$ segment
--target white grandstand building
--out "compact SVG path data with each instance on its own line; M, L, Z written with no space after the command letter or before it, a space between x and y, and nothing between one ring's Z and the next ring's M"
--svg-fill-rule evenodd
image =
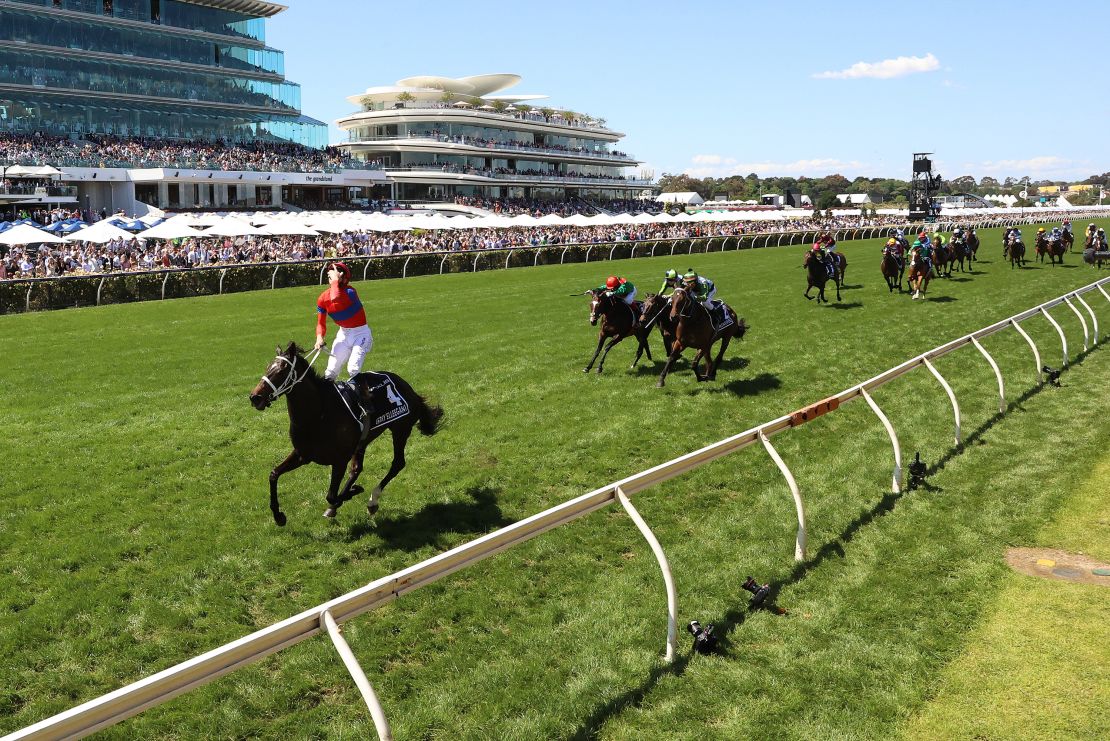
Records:
M336 122L347 134L347 141L338 145L359 159L380 162L391 184L390 198L403 201L450 201L458 198L564 200L585 199L595 201L638 198L651 188L650 180L628 172L641 162L613 147L625 135L607 128L604 119L536 104L544 95L499 93L521 81L516 74L489 74L459 78L428 76L406 78L391 86L372 87L347 99L362 109Z

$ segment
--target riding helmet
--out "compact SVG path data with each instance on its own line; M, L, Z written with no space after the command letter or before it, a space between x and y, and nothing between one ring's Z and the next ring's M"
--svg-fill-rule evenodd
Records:
M668 269L664 275L665 279L669 280L673 280L678 278L678 274L676 270L672 269Z
M618 277L612 275L607 278L606 283L606 288L611 290L617 288L620 282Z

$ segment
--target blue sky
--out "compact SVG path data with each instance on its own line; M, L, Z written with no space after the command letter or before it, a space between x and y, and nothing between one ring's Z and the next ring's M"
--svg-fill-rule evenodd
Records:
M285 0L290 9L269 21L268 43L286 51L286 77L303 85L303 112L330 123L353 110L345 97L411 75L430 74L455 77L496 72L520 73L524 81L507 92L548 94L550 104L605 118L610 127L628 134L618 148L637 156L656 178L665 172L720 176L732 174L886 176L908 179L913 151L935 151L934 169L948 179L960 175L1076 179L1110 170L1107 28L1110 23L1110 3L1098 1L882 3L700 1L696 3L608 0L535 3L425 0L415 3L344 0Z

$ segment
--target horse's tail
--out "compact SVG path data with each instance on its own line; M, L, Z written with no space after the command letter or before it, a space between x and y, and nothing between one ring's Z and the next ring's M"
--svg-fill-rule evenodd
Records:
M736 329L733 335L735 339L742 340L744 336L750 327L743 318L738 318L736 321Z
M417 416L417 426L421 434L427 436L433 435L438 431L445 413L441 407L430 404L403 379L395 374L389 373Z

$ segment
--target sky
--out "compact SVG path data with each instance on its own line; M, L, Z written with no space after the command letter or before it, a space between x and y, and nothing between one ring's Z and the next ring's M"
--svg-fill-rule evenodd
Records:
M702 0L695 3L618 0L562 0L544 3L423 0L417 4L368 0L283 0L289 9L268 21L267 43L286 52L286 78L302 85L302 112L331 124L331 142L343 139L334 121L356 109L345 99L368 88L423 74L454 77L503 72L519 73L524 80L503 92L547 94L549 104L606 119L609 127L627 135L616 147L645 162L640 168L657 178L666 173L721 177L736 174L909 178L913 152L933 152L934 172L950 179L961 175L1070 180L1110 171L1108 56L1104 33L1110 22L1110 3L1104 0L996 1L860 4L796 0L790 3Z

